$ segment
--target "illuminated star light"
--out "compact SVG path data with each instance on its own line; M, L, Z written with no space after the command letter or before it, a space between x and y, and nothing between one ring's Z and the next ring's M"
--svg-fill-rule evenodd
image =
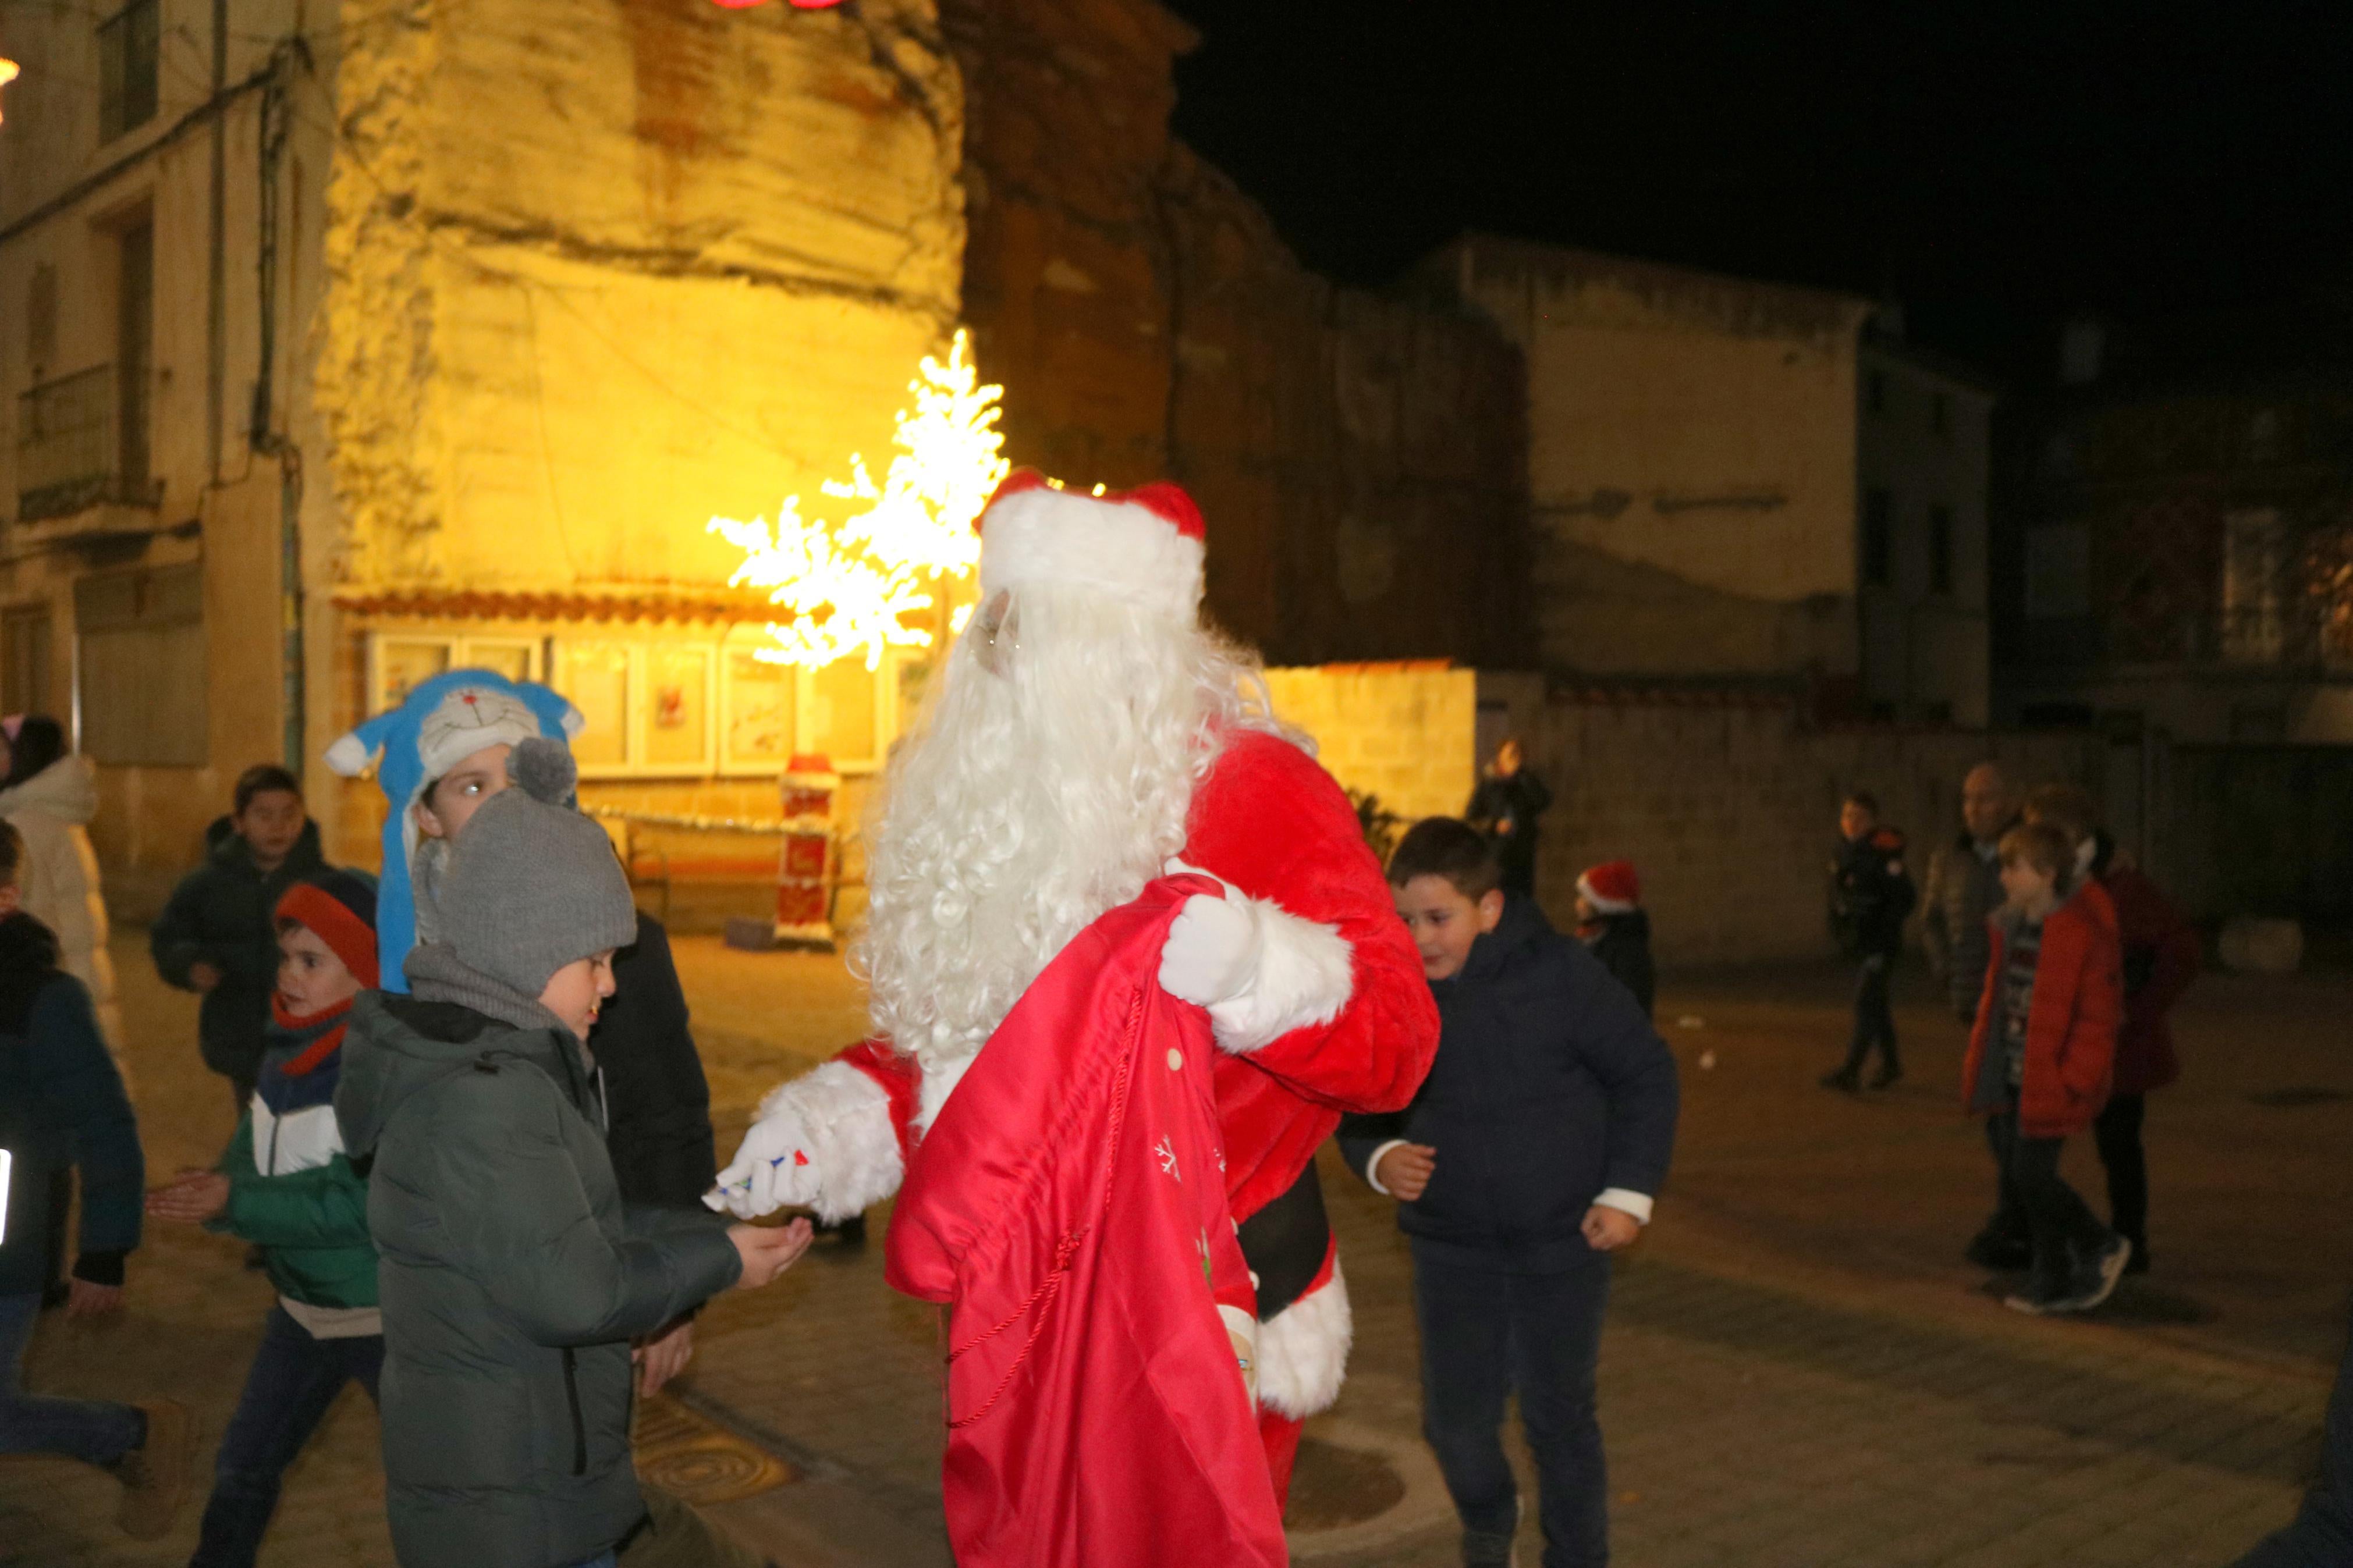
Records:
M823 484L827 496L868 503L835 529L800 516L798 496L785 497L775 521L712 517L706 528L745 552L729 584L767 589L770 602L791 618L768 624L770 644L754 654L768 662L820 667L860 654L873 670L889 647L930 647L934 640L932 612L947 599L949 630L959 631L970 615L979 542L972 524L1010 467L1000 454L1000 385L981 385L967 355L968 335L958 330L945 363L927 356L910 387L915 405L899 413L893 442L898 450L879 485L860 456L850 458L851 479Z

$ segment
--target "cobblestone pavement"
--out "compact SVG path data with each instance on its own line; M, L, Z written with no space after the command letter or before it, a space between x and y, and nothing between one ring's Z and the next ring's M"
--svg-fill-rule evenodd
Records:
M1903 1014L1911 1078L1894 1092L1857 1101L1812 1087L1843 1034L1837 977L1826 971L1670 986L1660 1016L1686 1073L1683 1146L1654 1231L1619 1268L1602 1363L1617 1562L1632 1566L2221 1564L2289 1515L2310 1469L2353 1268L2353 1051L2337 1034L2353 978L2202 982L2182 1016L2189 1079L2151 1103L2158 1268L2091 1321L2031 1321L2003 1310L1957 1256L1989 1190L1982 1145L1952 1109L1959 1032L1920 1001ZM947 1564L938 1522L935 1319L882 1285L879 1244L856 1252L824 1244L775 1288L713 1302L681 1398L694 1410L796 1464L801 1480L712 1512L790 1567ZM1381 1203L1334 1166L1326 1177L1357 1310L1358 1342L1341 1407L1316 1424L1301 1488L1328 1506L1348 1458L1370 1455L1394 1505L1374 1519L1296 1533L1302 1563L1421 1568L1454 1562L1451 1511L1420 1446L1406 1258ZM46 1321L28 1370L37 1388L127 1398L164 1392L201 1411L210 1445L235 1398L269 1291L219 1238L157 1230L135 1264L130 1311L100 1328ZM766 1085L858 1035L855 987L830 960L739 953L691 939L679 951L721 1111L723 1156ZM373 1411L352 1393L291 1475L265 1564L388 1564ZM159 988L133 935L118 945L152 1170L208 1159L228 1131L227 1100L194 1062L192 1002ZM182 1563L194 1539L194 1505L169 1541L141 1548L111 1530L112 1482L59 1460L0 1460L0 1564ZM2070 1164L2096 1204L2097 1167Z

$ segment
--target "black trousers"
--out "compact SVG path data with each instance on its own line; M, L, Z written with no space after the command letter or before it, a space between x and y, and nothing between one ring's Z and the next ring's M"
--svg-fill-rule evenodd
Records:
M278 1501L283 1475L302 1450L345 1384L355 1381L376 1401L385 1344L382 1335L316 1340L280 1305L272 1308L237 1405L224 1432L216 1458L215 1483L200 1523L199 1542L189 1568L251 1568Z
M2114 1095L2094 1124L2095 1145L2106 1173L2112 1227L2138 1247L2146 1247L2148 1191L2146 1158L2142 1136L2146 1102L2143 1094Z
M1457 1254L1438 1254L1417 1241L1414 1246L1417 1314L1421 1339L1425 1437L1431 1446L1466 1531L1509 1536L1518 1521L1518 1490L1500 1438L1508 1398L1516 1392L1527 1441L1537 1463L1545 1568L1597 1568L1608 1561L1606 1469L1595 1400L1599 1341L1610 1270L1602 1257L1564 1273L1516 1274L1462 1267Z
M1999 1202L1993 1227L2000 1234L2028 1236L2032 1248L2031 1287L2037 1294L2057 1294L2066 1289L2113 1236L2058 1172L2064 1139L2027 1136L2020 1131L2014 1110L1989 1117L1986 1130L1999 1169Z
M1859 965L1854 999L1854 1026L1844 1071L1859 1075L1874 1046L1881 1050L1884 1070L1891 1075L1900 1071L1896 1030L1890 1000L1890 983L1894 961L1889 954L1867 954Z

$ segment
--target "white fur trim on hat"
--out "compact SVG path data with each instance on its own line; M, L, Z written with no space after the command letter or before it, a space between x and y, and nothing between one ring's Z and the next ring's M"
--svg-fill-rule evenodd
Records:
M1353 1336L1352 1311L1343 1275L1335 1258L1332 1279L1261 1323L1257 1339L1259 1403L1286 1416L1303 1418L1329 1408L1337 1399Z
M1205 554L1203 542L1182 531L1176 522L1141 502L1039 486L1000 493L981 517L980 594L984 603L997 593L1037 584L1088 587L1173 617L1188 620L1196 616L1203 590Z

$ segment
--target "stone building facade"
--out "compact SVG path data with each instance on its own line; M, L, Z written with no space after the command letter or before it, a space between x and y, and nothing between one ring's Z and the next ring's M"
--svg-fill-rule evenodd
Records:
M1996 393L1981 375L1905 341L1900 309L1882 308L1869 322L1859 344L1858 497L1858 569L1863 709L1880 719L1983 728L1990 718L1988 549L1991 422Z
M1527 664L1534 655L1525 562L1525 383L1519 355L1492 327L1458 307L1431 307L1336 287L1302 267L1257 205L1169 132L1174 58L1197 41L1185 25L1146 0L943 0L946 30L964 68L967 107L965 306L983 364L1007 385L1007 452L1014 460L1121 485L1168 475L1190 488L1208 519L1208 605L1214 617L1278 663L1442 657L1483 664Z
M285 759L303 767L333 856L370 863L380 798L311 764L332 738L427 673L466 662L552 681L586 709L584 799L661 818L773 816L776 774L793 752L825 752L849 776L849 812L903 718L918 668L904 658L795 673L750 659L765 607L726 584L738 558L703 523L819 497L854 452L881 458L915 363L968 321L986 377L1004 383L1008 457L1086 483L1180 479L1209 516L1212 615L1281 663L1408 656L1525 664L1519 355L1481 321L1337 289L1302 268L1246 197L1168 136L1172 58L1191 35L1152 0L875 0L824 10L721 8L705 0L406 0L365 8L328 0L137 0L102 21L74 8L16 7L0 18L0 46L24 67L0 125L0 675L9 707L73 712L105 795L95 834L116 904L135 919L186 865L244 764ZM674 873L760 878L761 842L655 833L645 852Z
M1756 282L1571 248L1472 236L1446 247L1420 268L1428 290L1484 314L1519 348L1526 362L1529 489L1540 665L1591 679L1829 688L1838 706L1852 706L1859 679L1858 339L1869 306L1849 296Z

